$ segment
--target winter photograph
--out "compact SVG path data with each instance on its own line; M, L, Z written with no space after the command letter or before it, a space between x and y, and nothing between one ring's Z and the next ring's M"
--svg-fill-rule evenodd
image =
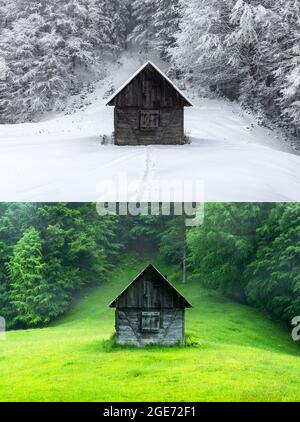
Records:
M205 201L300 201L300 0L145 0L55 0L51 2L24 0L0 0L0 201L98 201L102 180L116 180L123 173L135 186L127 200L133 201L141 198L157 180L202 180Z

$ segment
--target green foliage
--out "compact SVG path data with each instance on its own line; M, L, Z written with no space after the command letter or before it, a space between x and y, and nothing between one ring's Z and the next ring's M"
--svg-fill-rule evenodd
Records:
M97 284L106 279L120 246L115 239L118 220L114 217L108 216L99 218L94 204L67 204L63 203L51 204L21 204L8 204L0 208L0 247L1 251L0 266L0 293L1 315L5 317L9 328L31 327L45 324L64 312L69 305L75 293L88 283Z
M94 204L55 203L51 204L0 204L0 303L1 315L6 317L8 328L29 327L47 324L67 310L76 294L83 286L100 284L111 277L111 272L124 252L138 251L141 257L154 251L159 253L164 262L175 266L176 270L172 276L178 282L182 281L181 270L186 253L188 266L188 282L196 278L205 286L216 289L240 302L249 304L267 311L270 315L289 323L294 316L300 314L300 229L300 204L214 203L206 204L204 225L186 230L183 216L111 216L99 217Z
M265 309L277 317L289 322L291 321L293 317L300 314L300 208L300 204L281 205L277 205L273 211L268 217L264 225L257 230L258 236L258 246L255 258L248 267L245 274L248 279L246 291L249 302L254 305ZM271 240L268 234L272 230L272 235Z
M198 338L192 335L187 335L186 333L185 344L188 347L199 347L200 343L201 344Z
M245 302L268 311L272 315L287 322L300 313L299 287L300 283L300 204L228 204L210 204L206 205L205 221L203 226L190 230L188 235L189 261L191 271L199 275L203 284L219 290L223 293L240 301Z
M119 223L118 240L129 249L138 250L141 252L154 251L160 250L160 252L167 262L172 263L180 263L182 260L182 252L185 240L185 232L184 217L174 215L174 204L171 204L169 210L163 209L163 204L159 204L159 215L152 215L151 205L149 205L148 215L133 216L131 215L119 217L120 225ZM169 215L165 215L168 211Z
M138 248L141 252L144 250L153 250L157 249L160 233L164 230L165 220L164 216L157 216L147 215L135 216L129 215L120 217L120 223L119 238L122 244L126 245L126 247L134 249Z
M182 263L185 244L186 226L185 228L184 216L177 216L172 219L166 223L165 231L161 234L160 239L160 243L159 248L163 258L168 262L174 264Z
M45 279L43 275L45 265L42 259L42 243L39 232L31 226L26 230L21 238L14 247L12 257L8 263L9 283L9 290L8 297L10 309L10 314L12 314L11 324L17 327L24 327L27 325L35 325L41 322L41 308L43 308L43 303L45 299L44 293L45 287Z
M0 314L6 318L8 328L23 328L44 325L56 318L67 310L76 294L83 286L100 284L110 277L111 271L119 260L122 252L129 250L137 250L142 254L146 254L150 251L158 251L160 242L164 247L164 251L173 251L169 256L171 262L177 259L175 255L177 246L181 249L182 238L176 242L170 234L174 228L178 231L178 219L171 216L107 216L101 217L97 214L95 203L53 203L49 204L37 203L0 204Z
M193 308L186 311L186 324L187 342L190 346L132 348L115 346L113 337L114 327L114 310L106 306L149 261L170 275L169 279L173 284L176 269L166 264L160 257L148 255L143 257L126 255L111 273L109 281L93 288L83 288L67 314L44 329L8 331L6 341L0 343L0 401L150 401L297 401L299 397L299 346L293 342L285 327L268 319L265 315L250 307L235 303L223 297L217 292L201 287L198 277L184 285L175 283L176 287L192 302Z

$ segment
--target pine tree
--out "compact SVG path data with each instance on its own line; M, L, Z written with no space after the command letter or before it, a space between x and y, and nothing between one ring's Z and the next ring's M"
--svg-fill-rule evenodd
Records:
M276 27L277 41L276 49L274 49L274 74L276 86L278 90L277 102L280 107L281 113L280 117L284 120L287 127L293 126L295 135L299 137L300 131L300 41L300 5L298 0L280 1L275 5L277 13L281 16L281 23Z
M238 79L240 80L240 93L239 97L242 104L249 106L259 114L265 114L273 115L276 104L272 104L274 98L274 87L271 85L274 62L272 47L274 42L274 29L279 23L279 18L268 6L270 5L265 1L266 7L262 4L257 5L255 2L249 3L243 0L238 0L232 10L230 17L230 21L233 27L232 33L227 36L226 44L231 47L231 54L235 56L234 61L239 73Z
M0 41L0 48L1 54L5 58L7 69L7 77L4 83L4 89L5 95L2 99L2 107L4 110L4 116L8 122L13 122L17 115L17 121L23 121L31 112L31 99L29 96L31 92L31 84L35 74L34 68L35 64L35 52L38 36L38 32L39 28L42 23L38 15L34 13L26 19L20 18L15 21L11 29L4 29L2 32L2 37Z
M248 282L246 289L247 298L250 303L255 306L266 310L271 314L289 323L295 315L299 315L300 309L300 302L299 298L300 286L300 277L299 273L300 261L300 235L299 231L300 219L300 208L299 204L277 204L264 223L257 231L258 235L258 247L255 258L247 268L245 272L245 276ZM267 234L271 232L271 236Z
M299 272L300 264L300 204L207 204L204 225L188 231L188 246L189 254L188 258L190 269L204 285L217 289L235 299L267 311L270 315L288 323L300 312L300 302L299 298L300 280Z
M40 301L40 297L44 282L44 269L45 265L42 258L42 243L39 232L32 227L25 231L21 238L14 247L13 254L8 264L8 268L10 284L9 300L11 308L12 320L8 321L11 326L20 327L33 326L41 323L41 317L37 314L36 309Z
M162 233L160 237L160 243L159 248L161 255L166 261L179 266L179 271L182 272L182 277L181 279L182 283L186 283L187 279L186 274L186 235L185 216L175 216L167 222Z
M267 117L267 122L282 125L298 134L299 128L299 56L300 34L299 0L293 0L274 2L270 0L234 0L230 1L214 0L189 1L185 0L180 0L180 20L179 29L176 35L176 45L171 50L172 59L178 69L182 70L183 76L197 86L202 86L218 92L232 99L237 99L245 106L255 111L263 123Z
M156 5L156 9L153 14L155 34L154 46L160 54L161 58L165 60L170 60L170 50L174 47L175 43L175 35L179 28L179 0L157 0Z
M139 48L142 53L142 51L147 54L151 51L155 37L156 30L155 27L155 23L153 18L157 5L157 0L134 0L132 4L132 14L135 21L135 25L133 30L129 37L129 40L134 42Z
M0 106L2 122L19 122L31 120L45 111L63 109L68 95L79 92L86 78L95 79L103 75L103 57L104 53L118 54L124 48L128 29L128 2L101 0L67 0L63 2L56 0L49 2L42 0L33 1L19 0L15 6L14 19L6 19L7 9L3 17L4 27L0 41L0 56L5 58L8 70L7 79L0 86Z
M107 216L100 218L96 212L94 204L73 204L59 203L50 205L25 203L0 206L0 296L1 315L5 316L10 327L25 327L45 324L64 312L69 305L74 295L78 291L87 283L102 283L107 277L114 261L118 259L118 252L121 246L116 239L117 217Z
M212 288L218 289L223 293L232 297L239 301L245 302L245 288L246 280L243 275L246 268L251 262L256 250L257 241L256 232L257 228L265 219L273 205L265 204L208 204L205 209L205 220L204 225L190 230L188 233L189 264L195 273L202 279L204 284Z
M177 66L186 76L186 78L204 86L213 88L234 80L237 76L237 71L236 64L229 54L225 41L226 37L230 31L231 26L230 21L231 1L225 2L221 0L194 0L190 1L184 0L180 0L180 12L181 16L180 20L179 31L176 36L176 46L171 50L172 58Z
M128 39L133 42L133 44L138 46L141 52L148 54L152 52L157 55L160 55L162 59L169 60L170 56L170 50L175 44L175 34L179 26L179 0L135 0L132 5L132 15L135 21L133 29Z

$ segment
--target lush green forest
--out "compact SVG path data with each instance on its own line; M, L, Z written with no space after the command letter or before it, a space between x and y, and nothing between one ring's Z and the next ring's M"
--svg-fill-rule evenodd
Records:
M126 250L153 251L159 248L161 235L169 228L171 217L163 217L99 216L96 211L96 205L91 203L78 204L66 203L45 204L41 203L1 203L0 208L0 315L6 318L7 328L22 328L40 326L46 324L66 311L76 293L85 285L96 285L102 283L109 278L111 270Z
M112 401L175 401L299 401L299 345L293 341L287 325L295 315L300 315L299 294L300 204L211 203L206 205L204 225L186 229L183 216L98 216L95 204L74 204L70 203L34 204L1 204L0 227L1 315L5 317L9 328L5 341L0 341L0 393L2 401ZM157 266L194 306L186 312L186 343L175 347L151 346L141 348L117 346L114 341L114 310L107 305L149 261ZM187 267L186 278L183 273L185 255Z
M214 203L206 204L204 224L186 230L184 216L99 216L93 203L51 203L7 203L0 205L0 314L6 318L8 328L25 328L45 325L65 312L71 304L74 297L84 286L99 285L109 279L113 268L125 254L131 251L138 251L141 255L159 252L163 260L177 268L177 282L183 282L197 278L197 283L216 290L237 301L266 311L272 316L289 324L292 318L300 313L300 204ZM186 255L187 275L182 273Z
M300 204L294 203L258 204L227 203L223 204L210 204L206 205L205 221L204 225L190 231L188 235L188 244L191 273L198 274L203 284L218 290L240 302L250 304L258 308L266 310L270 315L289 323L293 317L300 314Z

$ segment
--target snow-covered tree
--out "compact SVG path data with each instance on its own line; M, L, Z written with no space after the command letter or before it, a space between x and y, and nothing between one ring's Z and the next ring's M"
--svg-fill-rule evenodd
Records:
M277 28L277 38L278 42L277 47L274 51L274 72L275 82L279 92L277 100L281 110L281 117L287 126L293 125L296 136L300 136L300 2L297 0L290 0L286 1L280 0L276 5L276 9L281 18L280 24Z
M222 93L231 98L239 99L243 104L270 121L294 127L297 135L299 128L299 55L300 47L299 12L300 4L299 0L280 0L276 2L269 0L180 0L180 18L179 29L176 35L176 45L171 50L172 60L178 69L182 70L184 77L192 81L195 86L204 86Z
M274 112L275 105L274 100L274 86L272 83L272 73L274 65L273 49L274 41L274 31L279 22L279 17L269 7L268 1L254 4L242 0L238 0L234 6L230 17L230 21L233 26L233 30L226 40L227 45L231 47L231 52L235 57L236 68L239 70L239 98L244 105L249 106L257 112L263 115L263 110L267 109L270 114Z
M105 60L109 56L115 59L126 49L128 40L146 56L162 56L176 72L195 86L238 100L245 106L253 110L265 120L282 125L299 135L300 109L300 0L194 0L52 0L0 0L0 60L4 58L7 65L6 80L0 80L0 122L28 121L44 111L63 108L67 96L80 90L84 81L97 78L103 70Z
M178 69L182 70L187 77L200 84L212 87L220 86L232 81L237 75L236 68L236 64L233 59L228 56L228 49L225 40L231 29L230 16L232 1L214 0L180 0L180 10L181 16L179 30L176 36L176 45L171 51L172 56Z
M0 56L5 58L8 70L6 82L1 81L0 90L1 122L19 122L33 119L38 114L49 110L60 109L64 107L66 97L74 92L78 92L86 79L95 79L103 67L103 55L119 53L124 48L127 35L128 3L120 0L67 0L63 2L59 0L48 2L44 0L17 0L14 6L14 19L11 18L11 10L5 9L0 19L3 24L0 41Z
M26 19L22 18L18 19L13 25L11 29L3 29L0 44L1 55L5 58L7 69L7 76L4 82L4 88L2 102L4 110L4 118L9 121L21 121L26 119L31 113L31 101L35 99L31 96L32 90L32 82L34 81L36 61L35 57L37 45L39 28L42 23L39 15L33 14Z
M156 9L156 4L157 0L134 0L132 4L132 14L135 21L135 25L133 30L129 37L129 40L139 47L141 51L148 53L152 49L155 36L155 27L154 23L153 14Z
M90 29L90 35L93 45L100 49L103 52L119 53L125 48L127 36L131 30L130 23L130 4L129 0L93 0L88 3L89 16L88 25Z
M155 32L155 47L160 54L163 59L170 59L170 49L174 46L175 42L175 34L177 33L179 26L179 0L156 0L156 5L154 13L153 11L153 16Z
M179 0L134 0L132 4L132 14L134 21L134 27L129 37L129 40L139 47L141 52L142 51L147 54L151 51L165 59L169 59L169 49L174 45L175 39L175 35L178 29L179 23Z

